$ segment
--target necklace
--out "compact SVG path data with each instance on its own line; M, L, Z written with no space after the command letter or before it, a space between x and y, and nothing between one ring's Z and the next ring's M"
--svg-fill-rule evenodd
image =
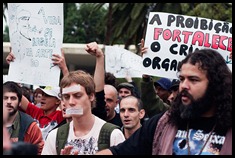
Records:
M202 147L198 155L201 155L202 152L209 140L215 128L216 124L215 124L210 132L208 137ZM190 149L191 151L189 144L189 121L187 124L187 128L186 141L188 148L187 146L188 151L188 155L191 155Z

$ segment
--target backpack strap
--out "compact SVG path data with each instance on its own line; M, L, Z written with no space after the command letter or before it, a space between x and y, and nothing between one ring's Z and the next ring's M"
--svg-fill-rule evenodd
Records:
M98 141L98 150L100 150L105 149L110 147L110 140L111 134L114 129L120 129L120 127L111 123L107 122L102 126L99 136Z
M56 138L56 145L57 155L61 155L60 154L61 149L63 149L67 141L67 139L69 131L69 123L70 125L69 121L68 123L61 125L63 126L58 127Z
M106 122L102 127L99 135L98 142L98 150L106 149L106 148L110 147L110 138L111 134L114 129L120 129L120 127L111 123ZM69 123L67 123L59 127L58 128L56 139L56 146L57 154L60 155L61 148L62 149L63 149L66 143L69 131Z
M33 122L35 122L35 120L29 115L23 112L19 111L20 119L20 126L18 138L18 141L24 141L25 132L26 132L28 128L31 124Z

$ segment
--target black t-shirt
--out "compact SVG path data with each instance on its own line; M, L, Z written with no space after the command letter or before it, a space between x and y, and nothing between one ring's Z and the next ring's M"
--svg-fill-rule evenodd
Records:
M224 143L227 130L225 129L221 129L217 127L215 125L217 123L216 122L215 117L205 118L207 117L202 117L193 122L189 122L189 132L188 136L190 144L189 143L190 149L190 154L193 155L198 155L200 151L201 149L202 151L201 155L218 155ZM188 146L186 142L187 132L187 122L184 122L178 129L173 145L173 155L188 155ZM208 139L208 143L206 145L205 143ZM215 126L215 128L212 132L212 130L214 126ZM205 144L205 147L203 147L204 145ZM211 137L210 135L211 132Z
M106 103L105 100L105 96L104 98L105 94L103 89L102 91L98 92L96 92L96 107L92 109L92 113L98 117L106 121L114 124L120 127L122 127L123 123L122 125L122 122L120 118L120 116L117 112L114 118L108 121L107 120L107 113L105 107Z
M163 114L164 112L154 116L144 123L141 128L140 128L128 139L118 145L109 148L114 155L152 155L152 145L156 127L159 119ZM215 123L215 118L201 118L189 124L189 130L190 144L191 154L197 154L200 150L206 139L208 135L213 127ZM220 151L225 139L225 135L228 129L220 129L215 127L215 129L210 138L209 142L203 151L202 155L211 154L214 152L214 154L217 154L216 149ZM173 154L178 154L187 155L187 146L185 141L187 128L187 122L179 127L176 137L172 146Z
M152 145L154 134L156 127L157 123L159 119L162 115L163 113L156 115L151 118L143 123L141 127L127 139L124 142L117 145L109 148L113 154L114 155L151 155L152 153Z
M92 113L98 117L104 120L106 120L107 116L107 113L105 108L105 104L106 104L104 100L104 94L105 96L104 91L103 89L102 91L98 92L96 92L96 104L95 108L92 109Z
M116 115L115 113L115 117L110 120L107 121L106 119L106 121L110 123L114 124L120 127L120 129L123 125L120 117L120 114L115 111Z

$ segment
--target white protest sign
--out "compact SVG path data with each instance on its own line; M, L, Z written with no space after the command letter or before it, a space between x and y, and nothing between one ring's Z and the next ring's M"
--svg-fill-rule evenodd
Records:
M116 78L124 78L128 75L127 74L132 77L142 77L142 70L141 72L142 66L142 58L132 52L125 49L121 48L117 46L105 46L105 71L108 72L113 73Z
M10 64L8 76L8 79L16 82L30 84L34 85L49 86L58 86L60 77L60 68L52 64L52 59L51 61L52 54L61 54L61 51L63 39L63 3L8 3L9 30L11 47L16 58L13 63L12 61Z
M217 50L224 58L229 68L232 70L232 60L228 58L232 48L232 23L225 22L216 20L197 17L174 14L169 13L155 12L150 12L149 16L148 23L145 40L145 47L149 47L147 51L143 56L143 70L146 74L156 76L171 78L177 78L176 76L178 63L189 53L199 49L207 48Z

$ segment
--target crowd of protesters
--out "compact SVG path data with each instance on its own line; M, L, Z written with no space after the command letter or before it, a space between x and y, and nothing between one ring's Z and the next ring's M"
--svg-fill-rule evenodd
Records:
M178 79L161 78L155 81L148 74L143 74L139 88L129 75L126 76L126 82L118 84L114 75L105 71L104 63L104 54L96 42L86 44L85 51L96 58L96 64L93 76L84 70L71 71L67 68L63 50L61 49L62 55L53 55L53 63L61 69L63 77L60 81L59 87L47 86L34 90L33 97L27 97L27 93L20 84L12 81L6 81L3 85L3 106L4 112L3 121L3 154L8 155L12 154L19 155L35 154L40 155L134 155L232 155L232 73L227 66L222 56L216 51L209 49L201 49L189 54L182 60L178 66ZM6 59L9 64L15 60L14 52L10 52ZM144 45L143 39L141 42L141 53L145 53L147 49ZM32 150L22 153L16 151L27 147ZM13 147L17 142L26 144ZM204 135L199 139L198 134ZM232 59L232 51L230 57Z

